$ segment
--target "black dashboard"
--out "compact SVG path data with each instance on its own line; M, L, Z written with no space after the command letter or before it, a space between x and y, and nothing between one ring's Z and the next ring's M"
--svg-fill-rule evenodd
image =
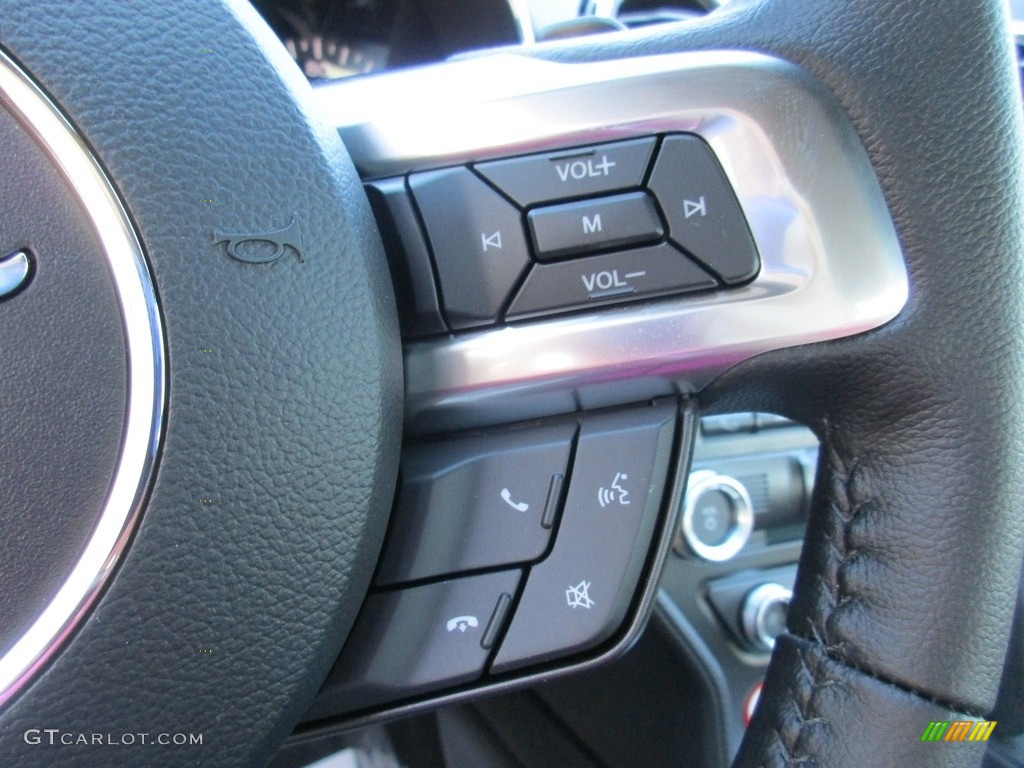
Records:
M682 21L707 14L728 0L508 0L287 0L253 0L253 4L277 34L290 54L311 81L317 83L430 63L487 48Z
M256 0L253 4L280 38L292 57L311 81L322 82L443 60L455 54L482 48L520 43L523 38L523 25L505 0L346 0Z

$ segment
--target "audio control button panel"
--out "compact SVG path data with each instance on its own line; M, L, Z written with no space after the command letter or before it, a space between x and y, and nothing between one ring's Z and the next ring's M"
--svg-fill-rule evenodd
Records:
M436 315L428 311L437 295L444 327L456 332L545 315L672 295L728 289L754 280L762 264L747 221L730 183L710 146L696 135L673 133L413 173L407 177L368 182L372 197L387 193L387 203L374 206L398 285L410 284L409 301L400 302L405 338L437 334ZM415 209L423 233L413 232L408 225L408 209ZM427 245L433 270L423 270L422 243ZM430 274L436 275L436 286L427 285ZM406 249L413 264L404 265Z

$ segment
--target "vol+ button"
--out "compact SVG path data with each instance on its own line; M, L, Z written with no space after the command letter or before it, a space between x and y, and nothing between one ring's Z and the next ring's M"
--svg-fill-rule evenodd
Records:
M653 136L573 150L552 152L481 163L475 169L522 207L576 197L602 195L622 190L639 189L642 185L655 143Z

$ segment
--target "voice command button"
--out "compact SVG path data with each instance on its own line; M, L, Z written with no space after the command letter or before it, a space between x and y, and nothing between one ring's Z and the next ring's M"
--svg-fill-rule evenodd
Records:
M621 627L633 598L648 554L662 504L676 422L677 404L665 402L630 410L584 417L562 518L551 554L531 569L518 607L490 671L499 673L595 647L611 637Z

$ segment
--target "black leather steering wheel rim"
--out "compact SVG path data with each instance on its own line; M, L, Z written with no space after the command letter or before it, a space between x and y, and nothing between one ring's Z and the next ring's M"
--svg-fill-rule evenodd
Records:
M762 701L738 759L739 765L817 765L972 764L979 755L970 749L922 755L919 736L927 721L984 716L992 707L1002 667L1024 541L1018 437L1024 419L1018 385L1024 361L1020 257L1024 240L1020 101L1001 1L850 4L835 0L748 0L692 25L538 48L535 55L578 61L698 49L743 49L769 52L806 68L839 97L869 153L891 209L909 267L912 299L901 315L885 327L856 338L765 354L730 371L699 396L706 409L759 408L790 415L813 426L824 443L822 466L787 635L778 642ZM180 417L193 403L179 397L172 367L170 419L158 481L129 557L98 607L57 661L1 716L0 741L16 758L38 759L20 740L21 731L47 721L68 729L205 729L215 738L194 756L216 764L248 764L264 759L297 719L348 631L379 547L397 459L397 337L373 223L339 143L304 110L298 74L287 70L267 34L247 9L217 4L160 4L161 14L142 19L113 1L81 10L77 22L62 2L6 11L0 41L41 81L92 143L133 212L166 306L208 289L195 279L180 284L172 274L188 270L180 251L161 266L161 254L209 233L169 205L164 233L145 214L173 200L133 180L132 159L146 172L144 128L160 136L152 120L125 126L107 111L100 64L81 67L113 38L122 46L118 78L160 46L138 91L148 97L184 78L261 96L245 110L236 103L203 103L220 127L255 119L248 138L268 141L288 158L313 157L332 204L317 208L315 187L284 160L268 170L240 165L209 175L229 197L237 168L269 195L282 183L290 196L260 210L279 214L299 204L314 238L332 232L360 285L359 330L380 342L364 385L362 421L336 433L341 443L368 433L369 443L334 447L342 456L361 455L358 492L346 484L344 524L304 511L301 566L287 564L298 610L277 613L280 596L256 595L246 615L273 619L224 638L240 651L214 667L197 667L191 657L156 655L161 643L181 643L192 625L175 604L145 621L152 596L122 586L137 566L153 590L183 570L205 571L203 558L179 560L162 571L158 552L176 543L171 528L156 528L163 491L182 505L202 492L173 471L171 450L197 441L195 432L175 443L175 429L200 429L199 445L238 425ZM288 296L311 319L322 317L330 298L303 281ZM229 581L199 595L235 612L247 588ZM227 71L198 71L194 53L216 36ZM266 513L269 530L289 541L273 515L310 501L302 491ZM235 538L227 552L252 565L256 534ZM140 752L138 762L180 764L182 753ZM50 765L91 760L69 749L46 756ZM113 629L119 615L136 617L127 636ZM153 675L173 696L137 687ZM355 554L338 568L332 542ZM254 373L241 354L232 374ZM167 96L138 104L173 106ZM91 76L95 93L75 87ZM297 373L280 382L305 387Z
M818 77L839 98L865 145L888 200L910 273L912 298L899 317L879 330L852 339L771 353L734 368L699 396L706 410L762 409L784 413L811 425L824 443L816 493L789 621L790 634L779 640L756 717L748 731L736 765L976 765L982 749L922 753L919 738L929 721L983 718L993 706L1001 673L1022 551L1021 473L1018 451L1020 428L1022 186L1020 97L1004 3L908 2L886 4L773 0L740 2L697 23L634 38L621 37L537 52L564 61L605 59L683 50L741 49L765 52L793 61Z

